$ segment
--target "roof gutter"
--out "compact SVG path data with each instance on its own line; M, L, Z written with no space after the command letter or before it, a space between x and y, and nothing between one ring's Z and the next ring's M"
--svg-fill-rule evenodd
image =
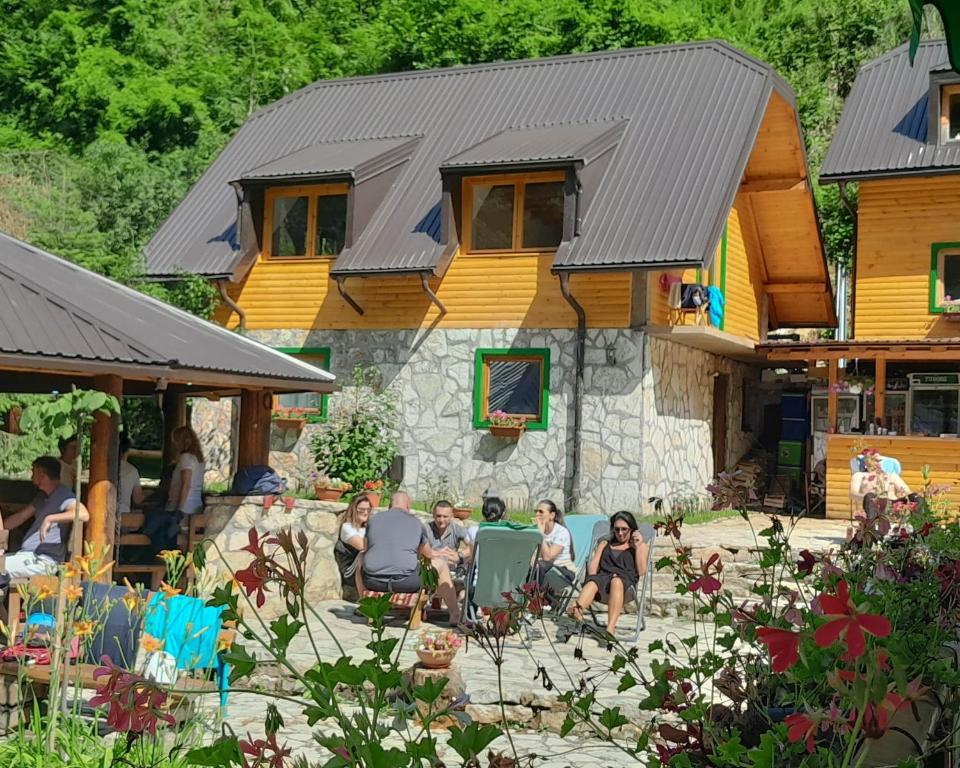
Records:
M856 286L858 242L858 210L849 197L847 191L847 180L840 180L838 184L839 195L841 202L852 218L853 252L853 261L849 276L850 288L850 296L849 311L845 313L848 317L848 322L844 323L843 333L844 337L855 337ZM842 300L846 300L845 295Z
M364 309L357 303L355 299L346 292L345 285L346 276L336 276L335 278L339 294L360 316L364 315Z
M577 316L575 363L575 378L573 398L572 431L571 439L572 445L572 472L565 479L565 508L571 511L578 508L580 497L580 471L582 406L584 383L586 316L584 308L572 295L570 288L570 274L562 271L559 275L561 292L565 300L570 304Z
M439 309L441 316L446 314L447 310L445 306L441 301L436 294L430 287L428 281L428 272L421 272L419 273L421 284L421 288L431 302Z
M238 320L237 331L241 334L246 333L246 313L229 295L227 289L227 279L220 279L215 281L217 285L221 299L233 312L237 314Z

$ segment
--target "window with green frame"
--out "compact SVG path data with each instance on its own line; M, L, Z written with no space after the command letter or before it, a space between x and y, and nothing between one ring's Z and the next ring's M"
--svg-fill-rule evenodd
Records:
M325 421L327 417L328 395L316 393L297 393L295 394L282 394L274 396L274 411L294 408L303 409L305 414L313 415L316 420ZM330 347L304 347L302 348L275 348L280 351L323 370L328 371L330 364Z
M478 349L475 354L474 403L473 423L475 428L481 429L489 426L489 414L496 411L502 411L510 415L525 417L527 430L546 430L548 425L549 397L550 350L546 348L512 349Z
M929 292L929 311L933 314L941 314L946 310L945 302L954 302L960 299L960 242L944 242L942 243L933 243L931 247L931 258Z

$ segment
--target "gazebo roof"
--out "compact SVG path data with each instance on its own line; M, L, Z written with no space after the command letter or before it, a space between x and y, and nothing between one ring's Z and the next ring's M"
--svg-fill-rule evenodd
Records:
M193 391L261 388L279 391L333 391L333 375L155 299L0 232L0 388L10 390L10 371L25 372L48 378L54 387L58 376L75 380L102 374L120 375L126 382L149 382L148 390L164 379L171 389L189 388ZM21 383L19 391L32 391Z

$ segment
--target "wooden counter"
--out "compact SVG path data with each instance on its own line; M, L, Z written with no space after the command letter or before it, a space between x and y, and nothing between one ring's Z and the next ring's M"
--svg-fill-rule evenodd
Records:
M960 504L960 439L903 436L855 435L829 435L827 445L827 517L849 519L851 512L849 497L849 485L851 478L850 460L864 448L871 447L876 449L883 455L898 459L902 466L902 477L913 492L920 492L923 486L922 467L929 465L932 485L950 485L951 510L955 515Z

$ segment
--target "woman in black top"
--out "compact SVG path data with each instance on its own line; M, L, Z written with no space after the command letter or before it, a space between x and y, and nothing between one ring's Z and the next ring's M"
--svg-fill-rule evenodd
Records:
M611 537L600 542L587 567L588 576L579 596L570 610L571 617L582 622L583 614L597 597L608 605L607 633L613 635L624 605L626 587L638 584L639 574L645 573L649 554L647 545L637 528L635 518L629 511L619 511L610 518Z

